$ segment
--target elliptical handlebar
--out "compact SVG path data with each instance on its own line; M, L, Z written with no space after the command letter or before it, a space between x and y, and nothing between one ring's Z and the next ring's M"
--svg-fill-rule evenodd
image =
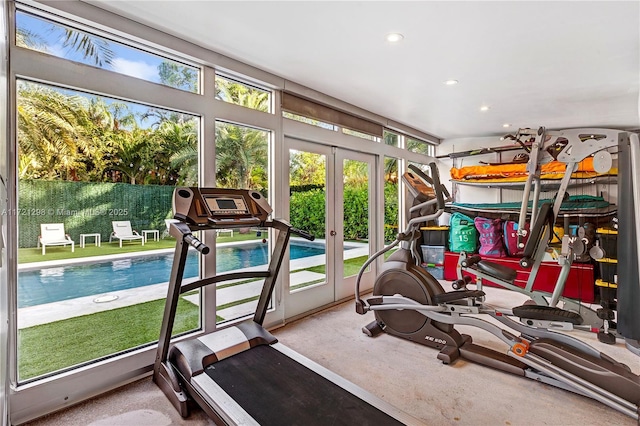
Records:
M436 164L433 162L429 164L431 170L432 178L425 174L421 169L414 165L409 165L409 169L413 173L422 181L428 183L432 186L436 198L425 201L417 205L412 206L410 210L412 212L421 210L425 206L436 204L437 209L436 212L429 214L412 218L408 223L405 233L411 232L415 225L424 222L435 220L443 213L447 202L451 197L449 192L445 186L440 183L439 172ZM406 181L409 185L413 186L414 191L421 191L415 186L415 182Z
M430 183L433 187L436 196L437 202L437 206L438 210L445 208L445 202L446 204L445 195L448 200L451 197L449 192L445 186L441 184L439 175L439 171L435 162L431 162L429 166L431 170L432 178L425 174L421 169L411 163L408 168L426 182Z

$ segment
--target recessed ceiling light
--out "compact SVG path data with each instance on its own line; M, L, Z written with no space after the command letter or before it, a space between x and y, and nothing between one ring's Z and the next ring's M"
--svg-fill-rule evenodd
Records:
M480 111L485 112L489 110L490 108L490 107L486 105L482 105L480 108Z
M449 79L444 82L445 85L449 85L450 86L458 84L458 80L453 79Z
M503 128L507 128L511 126L511 124L507 123L506 123L502 125Z
M386 39L388 42L395 43L400 41L403 40L404 36L402 34L398 33L391 33L386 35Z

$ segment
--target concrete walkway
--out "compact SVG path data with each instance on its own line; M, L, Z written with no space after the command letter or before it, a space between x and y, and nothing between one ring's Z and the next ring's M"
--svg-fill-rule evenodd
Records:
M165 298L167 294L167 282L163 283L72 299L17 309L18 329L44 324L69 318L81 316ZM218 306L242 299L253 297L260 294L264 280L260 279L252 282L224 288L217 289L216 293ZM246 315L254 311L258 302L253 301L218 311L218 315L226 319L231 319ZM319 255L296 259L290 261L290 269L295 271L313 266L324 264L326 255ZM291 274L290 286L323 278L324 275L306 271L299 271ZM96 262L96 258L75 259L71 262L40 262L36 265L30 264L25 265L24 269L30 269L66 265L72 263L79 263ZM351 249L345 250L345 259L368 255L368 244L353 244ZM266 265L242 269L243 271L264 270ZM185 297L197 305L199 304L199 295ZM108 260L133 256L129 253L112 257ZM192 282L196 279L185 279L184 283ZM159 254L154 252L143 252L143 254ZM228 281L217 285L229 285Z
M260 279L249 283L245 283L237 286L223 288L216 291L216 305L220 306L240 300L259 296L265 279ZM217 315L224 319L232 319L251 314L255 311L257 304L257 300L247 302L217 311ZM294 286L300 284L324 279L325 275L309 271L300 271L290 274L290 286ZM199 295L194 294L183 297L198 306L200 300Z
M111 293L77 298L23 308L18 310L18 328L20 329L70 318L128 306L140 303L167 298L167 283L153 285L118 291ZM264 278L234 286L217 289L216 294L218 306L253 297L258 296L264 283ZM238 318L254 311L258 301L252 301L217 311L218 316L227 319ZM301 271L291 274L290 285L296 285L324 278L324 275L308 271ZM199 305L200 298L199 293L182 297L195 305ZM184 282L191 282L196 280L192 279Z

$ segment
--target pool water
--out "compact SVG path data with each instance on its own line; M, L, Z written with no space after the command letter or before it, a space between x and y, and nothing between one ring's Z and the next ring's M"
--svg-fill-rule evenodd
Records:
M165 255L143 256L139 257L88 264L45 268L34 270L18 271L18 307L21 308L86 296L97 295L109 292L146 286L169 281L173 260L173 253ZM232 247L218 247L217 252L217 273L267 264L268 258L268 244L256 243ZM290 244L291 259L294 259L323 254L325 246L307 246ZM198 276L198 254L190 250L185 267L184 279Z

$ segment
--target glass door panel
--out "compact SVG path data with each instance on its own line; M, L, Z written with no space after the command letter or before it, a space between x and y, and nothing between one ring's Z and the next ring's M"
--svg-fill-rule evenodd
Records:
M290 149L289 156L290 172L289 177L290 199L290 222L294 227L308 231L315 236L315 241L311 242L292 235L290 246L290 280L289 291L294 292L312 286L323 285L327 284L326 264L327 244L325 235L327 227L326 217L327 195L327 155Z
M340 194L336 201L336 208L339 212L335 225L339 239L336 243L335 252L336 264L341 279L335 281L336 293L336 301L353 295L356 277L360 269L371 253L370 245L372 233L373 193L374 182L372 178L375 162L375 157L371 155L344 150L336 150L336 157L337 168L336 175L343 178L336 181L336 192ZM370 276L371 266L363 276L363 289L369 288L367 282Z
M309 144L299 141L291 141L289 145L289 215L292 226L310 232L316 239L312 242L292 235L289 250L290 255L289 282L285 306L285 316L291 317L332 302L334 298L333 286L328 285L331 281L332 271L330 262L334 236L332 206L332 175L328 172L333 169L331 149L325 146Z
M370 237L372 233L373 180L375 157L367 154L357 153L323 145L309 143L287 138L290 165L289 188L290 197L289 201L290 221L294 227L310 231L317 238L312 244L293 236L290 248L290 263L289 290L286 294L285 317L289 318L345 298L353 294L357 273L370 254ZM299 255L297 244L316 247L308 256ZM370 271L365 276L364 288L370 288Z
M343 239L342 243L343 249L343 278L351 277L357 274L360 268L367 258L369 251L369 174L369 166L366 162L348 159L343 159L343 183L342 187L343 193Z

